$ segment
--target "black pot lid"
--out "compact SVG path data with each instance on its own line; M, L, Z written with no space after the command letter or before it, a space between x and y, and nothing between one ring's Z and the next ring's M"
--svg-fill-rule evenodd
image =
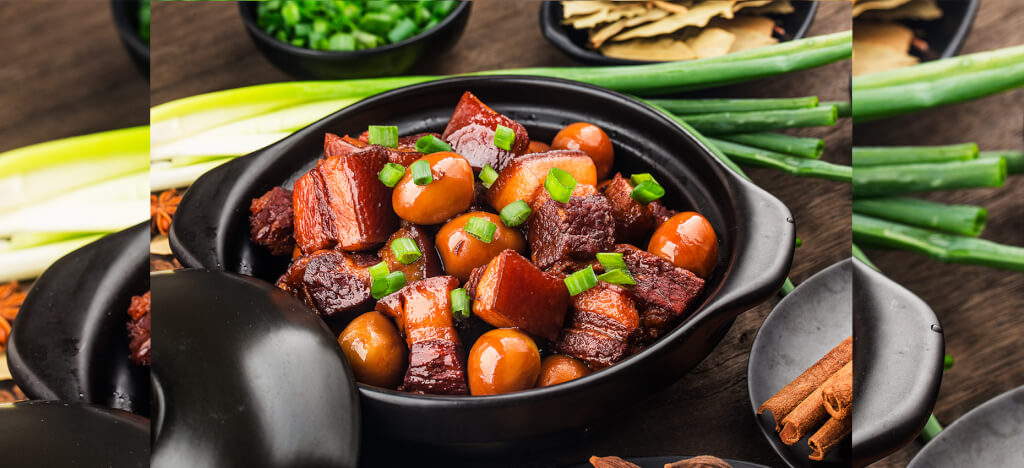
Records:
M153 328L154 440L152 467L209 467L252 466L277 467L312 466L355 467L358 462L360 414L352 373L335 338L315 314L297 299L263 281L228 273L197 270L153 273L153 308L157 311Z
M149 221L126 230L106 236L66 255L53 264L38 278L21 307L8 344L8 363L15 381L29 398L43 400L81 401L131 411L144 416L149 416L150 396L149 368L130 362L129 339L126 327L129 320L128 309L132 295L143 295L149 288Z
M1024 385L1000 395L971 410L940 432L938 436L926 444L909 463L908 468L937 468L970 466L991 467L1024 467Z
M631 457L633 458L621 457L627 461L640 466L642 468L662 468L667 464L687 459L693 458L693 456L651 456L647 457ZM767 468L766 466L758 464L728 459L723 459L734 468ZM592 468L592 464L588 462L573 465L566 468Z
M751 348L748 367L748 386L752 407L762 432L777 453L792 467L815 466L850 466L850 444L846 442L829 453L822 462L809 461L810 450L805 439L791 446L783 444L776 433L774 420L770 414L756 415L757 408L852 333L852 261L848 259L837 263L815 274L782 299L761 326Z
M853 318L854 334L854 404L852 441L855 466L863 466L882 458L909 443L920 433L933 409L939 392L944 360L944 338L937 316L923 300L879 272L856 260L853 264L853 276L856 286L853 301L855 313Z
M84 403L52 401L25 401L11 404L0 404L0 465L12 467L149 467L150 444L149 419L127 412Z

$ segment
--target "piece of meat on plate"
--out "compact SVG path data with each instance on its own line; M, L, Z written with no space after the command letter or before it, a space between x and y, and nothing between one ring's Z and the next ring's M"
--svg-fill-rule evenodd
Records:
M292 191L279 187L275 187L258 198L253 199L250 206L250 215L249 219L251 228L250 232L252 242L265 247L274 255L290 255L295 245L293 234Z
M527 131L521 124L495 111L483 103L474 95L467 91L463 95L458 103L452 116L441 137L452 146L454 151L467 159L474 170L479 170L488 165L500 172L512 161L528 152L529 138ZM514 140L509 150L498 148L494 143L495 130L499 124L514 131Z
M571 302L570 325L563 330L556 346L558 352L577 358L587 363L592 369L599 369L610 366L628 356L635 340L640 334L639 318L631 292L620 286L600 281L597 285L573 297Z
M464 395L469 393L464 352L460 338L454 326L451 310L451 291L459 287L459 280L452 276L436 276L408 284L400 290L383 298L377 303L376 310L394 319L405 338L410 351L408 369L399 390L425 394Z
M546 269L563 260L588 260L594 258L596 253L610 251L615 243L615 226L611 205L603 195L597 194L585 197L572 196L566 204L549 198L529 219L528 238L533 262L541 269Z

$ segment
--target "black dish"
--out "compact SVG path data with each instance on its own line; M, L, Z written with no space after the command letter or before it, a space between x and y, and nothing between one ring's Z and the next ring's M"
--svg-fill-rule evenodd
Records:
M966 0L962 1L941 1L936 3L943 12L943 16L937 20L929 21L907 21L903 23L917 32L917 36L923 38L928 44L931 52L927 53L914 49L910 52L923 61L952 57L958 53L967 37L980 4L980 0Z
M257 23L257 7L259 2L243 1L238 3L242 20L253 42L269 61L285 72L301 78L326 79L340 79L398 75L407 71L426 54L438 55L451 47L458 40L466 26L471 8L471 2L463 1L443 20L435 27L400 42L370 49L348 52L322 51L299 47L283 42L263 31Z
M849 439L830 453L820 463L808 460L810 452L805 439L791 446L783 444L775 431L775 422L770 414L756 415L757 408L834 347L851 335L852 319L852 260L848 259L837 263L815 274L782 299L761 326L753 343L748 363L748 388L751 402L759 427L773 448L790 467L848 467L851 459Z
M598 418L674 382L711 352L737 315L770 297L781 286L792 259L794 228L789 212L779 200L728 170L701 144L670 119L630 97L588 85L548 78L491 76L455 78L417 85L377 95L344 109L260 151L225 164L201 177L187 192L178 209L170 231L171 249L185 266L233 271L273 282L286 268L288 258L276 258L249 241L248 207L253 198L278 185L288 186L311 167L322 152L324 132L359 134L371 121L398 125L403 134L442 130L464 90L471 91L493 108L522 123L536 140L550 140L561 127L575 121L588 121L605 129L612 139L617 157L616 169L626 172L652 172L667 190L667 206L696 210L707 217L720 235L719 263L692 318L642 353L582 379L549 388L489 397L446 397L417 395L359 385L367 426L397 438L436 445L500 447L560 431L577 431Z
M690 456L652 456L650 457L643 457L623 458L627 461L640 466L642 468L662 468L667 464L687 459L694 458ZM740 461L723 459L734 468L768 468L763 465ZM588 462L575 465L566 468L592 468L592 464Z
M938 319L926 303L908 290L858 260L854 262L853 277L855 286L853 327L854 331L854 414L853 452L855 465L864 466L884 457L910 442L920 433L933 409L938 396L944 361L944 339Z
M150 50L149 43L143 40L139 34L139 22L138 13L140 4L139 0L111 0L111 5L114 22L122 42L140 73L148 80L150 73Z
M297 299L267 283L251 278L219 272L183 270L153 274L153 310L158 310L159 326L153 329L153 376L155 401L153 467L214 466L250 466L277 467L311 466L356 467L359 453L359 410L352 374L338 344L322 321Z
M148 416L150 407L150 387L149 368L130 362L126 326L129 320L128 309L132 295L143 295L149 288L149 221L123 231L106 236L63 257L47 269L30 290L15 321L7 352L9 366L15 381L29 398L45 400L82 401Z
M567 55L576 60L583 63L600 66L611 65L631 65L653 63L657 62L621 59L608 57L588 47L588 36L586 31L574 29L561 23L563 11L561 3L557 1L544 1L540 8L540 27L543 34L553 45ZM770 15L785 32L788 37L778 39L783 40L794 40L804 37L812 24L818 5L816 1L796 0L792 2L795 11L791 14L781 15Z
M971 410L940 432L938 436L926 444L911 461L907 468L937 468L975 466L998 467L1024 466L1024 453L1021 449L1024 444L1024 385L1004 393Z
M149 420L126 412L87 404L55 401L26 401L12 404L0 404L0 451L3 455L3 466L15 467L149 467L150 439Z

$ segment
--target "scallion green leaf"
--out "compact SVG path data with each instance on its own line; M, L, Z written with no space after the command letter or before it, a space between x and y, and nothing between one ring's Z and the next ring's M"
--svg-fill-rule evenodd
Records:
M471 314L471 306L467 291L463 288L459 288L451 291L450 295L452 311L453 316L460 318L469 318Z
M493 222L481 217L471 217L466 223L463 230L485 243L492 243L497 227Z
M399 238L392 241L390 248L399 262L407 265L413 263L421 258L422 254L416 242L410 238Z
M448 152L452 151L452 147L445 141L431 134L432 135L426 135L418 139L415 144L416 150L422 153L429 154L440 152Z
M588 266L587 268L578 271L566 277L564 281L568 289L571 296L575 296L597 285L598 279L594 272L592 267Z
M631 193L631 197L641 203L646 204L665 196L665 189L652 179L642 182L634 188L634 189Z
M368 127L369 144L379 145L390 148L397 148L398 144L398 130L397 126L378 126L372 125Z
M597 276L597 279L606 282L619 285L636 285L635 281L627 269L614 269Z
M394 188L404 175L406 170L405 167L395 163L387 163L383 169L377 175L383 184L390 188Z
M495 129L494 138L494 145L499 148L510 152L515 140L515 133L511 128L500 125L497 125Z
M499 174L488 164L485 164L479 175L479 177L485 187L489 189L496 180Z
M623 269L628 270L627 265L623 262L623 253L609 252L596 253L596 257L603 267L605 271L609 271L617 269Z
M431 167L428 161L422 159L414 162L410 167L414 184L422 186L430 184L432 182L433 178Z
M569 172L558 168L551 168L545 180L544 186L547 191L554 200L564 203L568 202L575 187L577 182Z

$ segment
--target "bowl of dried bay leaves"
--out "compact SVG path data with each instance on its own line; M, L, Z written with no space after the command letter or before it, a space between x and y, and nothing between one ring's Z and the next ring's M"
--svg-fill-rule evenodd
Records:
M979 5L979 0L950 1L928 0L853 0L853 63L852 74L856 76L879 72L916 64L920 62L950 57L958 52L969 31Z

